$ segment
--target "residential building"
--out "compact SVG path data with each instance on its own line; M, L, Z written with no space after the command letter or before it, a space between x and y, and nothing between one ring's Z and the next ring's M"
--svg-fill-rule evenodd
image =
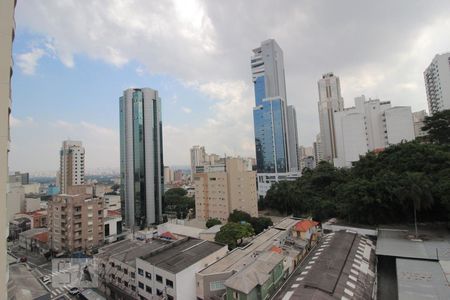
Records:
M432 61L429 66L425 69L424 74L425 85L428 103L428 106L430 115L443 110L450 109L450 52L441 55L437 54Z
M29 184L29 173L26 173L16 172L12 175L9 175L9 183L22 183L20 184L25 185Z
M276 300L297 299L321 299L325 300L342 299L353 299L370 300L376 298L376 264L375 245L369 238L349 231L339 231L341 232L332 233L325 235L311 253L302 264L288 280L272 299ZM392 290L385 287L390 292Z
M141 228L162 222L162 197L164 190L164 182L161 109L161 100L157 91L149 88L126 89L120 99L120 152L121 174L120 186L122 215L124 216L125 224L131 228L137 226Z
M121 210L121 202L120 195L105 194L104 197L103 195L105 202L105 209L110 210Z
M15 6L17 1L13 0L0 1L0 97L0 221L0 299L6 299L8 276L7 253L8 220L7 213L7 194L8 172L8 156L10 137L10 130L11 94L11 80L13 72L12 45L15 34L15 23L14 16Z
M321 140L321 136L320 132L317 136L316 134L316 140L313 144L314 152L314 159L316 163L316 166L320 161L324 160L322 144Z
M104 227L104 241L107 243L111 243L117 241L118 237L122 234L123 229L122 228L122 216L120 210L109 210L105 209L104 212L104 223L103 221Z
M332 163L338 154L336 144L334 113L344 110L344 101L341 94L340 79L332 73L325 73L318 82L319 101L318 105L320 125L320 141L322 157L321 159Z
M171 184L174 180L174 174L172 168L171 168L168 166L164 166L164 184Z
M191 169L191 180L193 177L197 166L202 166L206 160L206 156L205 147L203 146L195 145L190 149Z
M60 151L60 165L59 176L60 191L62 194L67 193L68 187L78 185L83 185L85 182L85 150L83 146L81 141L75 141L67 140L63 142L62 147Z
M45 242L46 240L48 243L48 229L46 228L32 228L28 230L20 233L19 234L19 246L22 248L30 251L41 252L42 252L49 249L48 248ZM39 241L41 241L45 243L37 245ZM44 236L46 235L47 237Z
M306 168L310 169L314 169L316 165L315 152L315 148L313 147L308 147L300 146L301 147L298 147L299 156L298 154L299 166L299 170L302 171Z
M136 259L136 266L137 270L136 279L138 286L138 293L141 299L152 299L157 296L172 300L187 300L196 299L196 285L195 274L202 269L214 263L226 255L228 251L228 246L213 242L190 238L184 238L184 239L173 242L158 251L154 251Z
M235 209L244 211L255 217L258 215L256 184L256 171L248 171L244 159L236 158L226 158L225 164L220 164L201 167L197 167L194 179L195 193L196 218L200 220L207 220L210 218L217 218L222 221L226 221L230 213Z
M104 200L89 194L80 194L76 195L60 194L52 198L48 204L48 224L50 244L53 250L60 252L89 251L99 246L103 243L104 233L103 223L104 223L103 216Z
M7 204L6 202L7 210L7 220L10 221L14 218L14 215L18 213L25 212L25 197L24 188L21 183L12 183L8 184L8 191L6 196Z
M293 107L288 110L286 94L285 73L284 69L283 52L275 40L269 39L261 43L260 47L254 49L251 59L251 68L255 94L255 105L253 112L257 168L258 177L264 177L268 175L278 177L278 173L298 172L297 151L298 143L295 112ZM258 193L261 197L265 196L266 187L260 188L259 182L263 180L258 178ZM288 132L291 127L292 132Z
M390 101L381 101L377 99L370 99L366 101L365 95L355 98L355 106L338 112L334 113L335 143L336 143L337 155L334 160L335 167L344 167L351 166L353 162L358 161L360 156L365 154L369 151L386 148L391 145L397 144L403 141L410 141L415 139L412 113L410 107L402 106L391 107Z
M268 286L272 285L278 286L280 282L280 272L284 277L293 272L301 259L307 254L309 245L308 241L302 240L298 237L293 237L294 227L300 220L292 218L285 218L279 223L269 228L258 235L254 238L244 247L240 248L236 248L223 258L199 271L196 275L197 299L203 300L212 299L232 299L234 292L238 292L240 299L268 299L263 297L251 297L247 295L254 295L255 291L260 292L266 296L271 296L276 288ZM281 255L282 268L280 269L278 255ZM263 267L265 261L267 268ZM275 252L277 255L270 254Z
M267 299L274 294L277 289L282 283L285 275L283 265L284 256L274 252L265 252L260 255L257 255L256 261L254 261L244 269L231 276L223 284L226 288L226 300L252 299Z
M421 137L423 137L427 135L427 132L422 129L425 124L424 122L426 117L428 116L425 110L420 110L422 111L413 112L412 116L413 116L414 133L416 138Z

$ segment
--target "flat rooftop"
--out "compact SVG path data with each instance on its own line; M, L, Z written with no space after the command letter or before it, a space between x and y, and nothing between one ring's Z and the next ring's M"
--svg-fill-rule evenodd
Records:
M356 299L367 300L372 299L372 292L374 287L375 277L375 260L376 260L373 242L365 237L352 232L341 231L325 235L320 242L302 263L273 299L283 300L306 299L328 300L337 299Z
M186 238L165 246L158 251L156 251L140 258L159 268L175 274L181 271L226 246L218 243L192 238Z
M8 299L14 299L18 300L25 299L37 299L41 297L44 299L50 299L50 294L31 273L28 269L25 264L13 264L9 266L8 296Z
M403 259L397 258L396 260L398 287L398 299L401 300L442 299L450 299L450 289L449 284L445 275L445 271L439 262L423 260L409 259Z
M376 252L377 255L400 257L398 258L408 258L428 260L436 260L450 261L450 235L448 231L430 227L428 228L419 230L419 238L415 240L413 231L397 229L378 229L378 236Z
M253 254L256 252L268 251L279 239L282 235L286 233L286 228L289 228L295 225L299 220L290 218L286 218L275 226L259 234L244 247L235 249L223 258L199 272L200 274L223 273L233 271L239 271L245 267L249 262L254 260Z

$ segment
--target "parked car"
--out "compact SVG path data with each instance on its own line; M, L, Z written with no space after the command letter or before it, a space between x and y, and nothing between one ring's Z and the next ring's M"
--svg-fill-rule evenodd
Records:
M27 257L23 256L25 257L22 257L18 258L18 262L26 262L27 261Z
M46 285L50 283L51 283L51 277L50 275L46 275L42 277L41 278L42 282Z
M69 294L74 295L75 295L79 294L80 290L79 292L79 288L75 287L73 287L69 289Z

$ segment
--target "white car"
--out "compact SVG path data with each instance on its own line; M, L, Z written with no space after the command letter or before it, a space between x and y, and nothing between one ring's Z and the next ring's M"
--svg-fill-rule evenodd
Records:
M50 283L51 283L52 279L51 281L51 277L50 275L46 275L41 278L42 282L46 285Z
M77 287L73 287L69 289L69 294L74 295L80 294L78 293L80 292L79 289Z

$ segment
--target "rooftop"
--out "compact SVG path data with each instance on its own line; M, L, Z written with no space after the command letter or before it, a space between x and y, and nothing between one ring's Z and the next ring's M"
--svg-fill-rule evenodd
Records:
M305 232L309 230L311 228L318 225L319 223L315 221L311 220L300 220L295 226L296 231L301 232Z
M218 243L192 238L184 238L184 239L176 241L165 247L144 256L140 258L159 268L175 274L183 270L193 264L226 246Z
M363 236L350 232L342 231L325 235L313 251L297 270L284 286L274 299L281 299L285 300L294 299L316 299L320 300L343 299L371 299L375 278L375 259L374 246L372 241Z
M226 256L215 263L200 271L201 274L222 273L233 271L240 271L249 263L254 260L253 254L257 252L269 251L274 245L278 243L283 235L286 234L286 229L293 227L298 221L297 219L287 218L281 222L257 235L249 244L244 247L235 249Z
M269 278L269 274L274 268L277 264L281 262L284 258L283 256L277 253L271 252L265 252L258 257L257 257L255 261L241 271L235 274L226 280L224 285L238 291L248 294L252 290L258 285L263 285Z
M200 234L204 229L188 226L170 223L163 223L165 224L158 225L158 233L159 235L163 233L168 231L172 233L177 235L181 235L189 237L198 238Z
M402 300L406 299L410 300L433 299L450 299L450 288L443 269L439 262L422 260L408 259L396 259L398 287L398 299Z
M414 239L414 235L410 230L392 229L379 229L376 252L377 255L391 256L403 258L409 258L429 260L439 260L450 261L450 236L447 230L441 230L438 228L431 227L429 228L424 228L420 230L418 239Z
M136 258L146 255L154 251L162 248L166 246L172 242L157 239L153 239L145 243L133 248L128 247L126 250L119 253L114 253L111 258L126 264L134 268L136 264Z
M44 232L48 232L48 229L46 228L33 228L26 231L19 233L19 236L23 236L27 238L31 238L38 234L40 234Z
M39 282L31 273L28 269L25 264L10 264L9 267L8 297L8 299L16 300L27 299L37 299L41 297L43 299L50 299L50 294Z
M223 225L221 224L217 225L215 225L209 228L202 231L201 234L209 234L218 233Z

